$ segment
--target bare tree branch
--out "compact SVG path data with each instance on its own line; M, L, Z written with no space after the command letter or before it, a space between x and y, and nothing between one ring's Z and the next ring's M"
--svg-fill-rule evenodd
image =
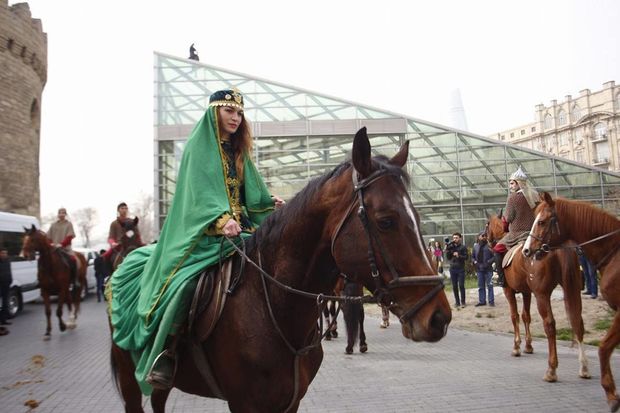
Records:
M83 246L87 248L90 247L90 241L92 230L96 224L98 220L98 216L97 211L94 207L87 207L76 210L72 215L73 221L77 226L83 241Z

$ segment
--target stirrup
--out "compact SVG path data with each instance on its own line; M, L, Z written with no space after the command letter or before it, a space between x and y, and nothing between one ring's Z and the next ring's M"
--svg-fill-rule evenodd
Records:
M174 378L176 374L177 362L176 354L165 348L156 358L146 378L146 382L155 389L162 390L167 390L173 387ZM172 363L172 367L166 365L166 363Z

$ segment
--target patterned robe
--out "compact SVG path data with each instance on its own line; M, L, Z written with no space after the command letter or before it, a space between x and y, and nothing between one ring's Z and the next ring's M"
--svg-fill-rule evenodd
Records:
M509 231L498 243L504 244L507 248L511 248L519 242L526 239L536 218L526 199L522 192L518 191L514 193L511 193L506 203L505 214L506 219L509 224Z

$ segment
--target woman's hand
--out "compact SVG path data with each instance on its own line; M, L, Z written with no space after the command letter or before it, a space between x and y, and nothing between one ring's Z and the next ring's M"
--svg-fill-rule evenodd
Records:
M273 195L272 196L273 201L274 199L275 208L277 209L282 207L285 203L285 201L281 198L277 196Z
M241 232L241 228L239 224L233 219L232 218L228 220L228 222L224 225L223 230L223 232L226 237L231 237L238 236Z

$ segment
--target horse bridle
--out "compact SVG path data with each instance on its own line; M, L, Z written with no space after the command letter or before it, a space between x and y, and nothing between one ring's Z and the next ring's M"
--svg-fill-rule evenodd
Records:
M422 307L444 288L444 277L437 275L409 276L401 276L395 268L376 231L369 220L364 200L364 189L387 175L398 176L386 168L378 169L365 178L359 180L359 174L352 165L352 178L355 196L332 236L331 247L332 256L334 256L334 248L336 240L342 229L352 212L356 204L359 204L357 214L365 231L368 244L368 259L371 271L371 275L374 281L375 289L372 293L377 303L389 306L395 305L391 291L402 287L421 285L435 286L423 296L419 301L400 316L400 321L405 322L412 318ZM378 247L380 255L392 276L392 280L385 285L376 262L376 255L373 243L373 239Z
M541 253L547 253L553 250L564 249L574 249L579 256L583 255L583 246L590 244L614 235L620 233L620 229L615 230L576 245L572 245L550 246L552 235L557 232L558 236L560 235L559 221L555 210L553 210L550 219L550 229L547 229L545 233L540 237L534 234L530 230L529 236L541 242L541 246L533 254ZM599 262L595 264L595 268L600 268L620 247L617 243Z

